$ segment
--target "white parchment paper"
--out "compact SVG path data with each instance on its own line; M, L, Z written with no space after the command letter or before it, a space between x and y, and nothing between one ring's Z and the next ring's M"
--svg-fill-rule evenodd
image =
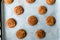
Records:
M60 24L60 20L59 22L60 16L60 4L59 6L60 2L59 3L60 0L56 0L56 1L54 5L50 5L46 4L46 0L36 0L33 4L29 4L25 1L27 0L13 0L15 1L11 4L10 5L4 4L4 14L3 12L4 16L4 22L5 20L4 24L4 28L6 28L2 30L4 30L3 33L5 36L5 39L3 37L3 40L19 40L21 40L16 37L16 31L20 29L25 29L27 33L27 36L23 39L22 40L60 40L59 36L60 37L59 33L60 33L59 29L60 31L60 26L59 28ZM28 17L33 15L36 16L38 20L38 21L37 25L33 26L30 26L27 21ZM47 25L45 21L48 16L54 16L56 19L56 24L55 25L51 27ZM15 28L8 28L6 25L6 21L10 18L14 18L17 22L17 24ZM46 33L46 37L42 39L40 39L36 38L35 33L38 29L39 31L39 29L43 29ZM17 16L14 12L14 7L19 6L19 5L23 6L24 10L24 13L21 15ZM43 15L40 15L38 12L38 7L42 5L47 7L47 13ZM5 32L6 33L4 33L4 32Z

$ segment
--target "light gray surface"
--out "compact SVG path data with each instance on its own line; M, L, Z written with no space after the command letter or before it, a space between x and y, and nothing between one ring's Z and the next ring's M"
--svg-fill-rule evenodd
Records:
M1 37L0 39L1 40Z
M60 18L60 1L59 3L60 0L56 0L56 3L53 5L47 5L45 1L47 0L36 0L35 3L31 4L29 4L25 1L27 0L14 0L14 2L10 5L8 5L4 4L4 9L3 11L3 6L2 8L2 15L5 15L1 17L4 19L2 20L4 24L3 25L3 33L2 31L3 35L3 40L18 40L18 38L16 36L16 31L20 29L25 29L27 33L27 36L22 40L60 40L59 37L60 39L60 33L59 35L60 26L59 28L60 24L60 20L59 22ZM33 27L29 25L28 26L27 19L29 16L30 16L33 15L37 17L38 18L38 22L37 25L33 26ZM45 23L45 19L49 16L51 15L54 16L56 19L56 24L55 25L51 27L49 26ZM10 19L8 18L14 18L17 22L17 24L15 28L8 28L6 25L6 20ZM46 37L44 39L40 39L36 38L35 33L38 29L39 31L39 29L43 29L46 33ZM24 10L24 13L23 14L18 16L16 14L15 16L14 9L15 6L19 6L19 5L23 6ZM44 15L40 15L37 10L38 7L40 6L43 5L47 7L47 13ZM4 14L3 12L4 11Z
M1 34L1 29L0 31L0 36Z

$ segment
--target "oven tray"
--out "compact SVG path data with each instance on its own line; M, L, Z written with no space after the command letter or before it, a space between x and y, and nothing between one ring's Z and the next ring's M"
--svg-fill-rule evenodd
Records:
M47 5L45 1L47 0L36 0L36 2L32 4L28 4L27 5L26 0L14 0L14 2L10 5L8 5L4 4L3 0L2 0L1 5L2 14L1 12L2 16L2 40L18 40L18 39L15 34L16 34L16 31L23 28L24 29L27 31L27 36L23 39L21 40L60 40L60 0L56 0L56 3L53 5ZM32 15L35 15L38 19L39 20L38 24L32 27L33 26L28 25L27 20L28 17ZM10 19L8 18L14 18L18 23L16 27L14 28L8 28L6 25L6 20ZM45 20L48 16L54 16L56 19L56 24L54 26L50 27L51 26L46 25ZM21 15L17 16L13 13L15 12L13 11L15 6L20 6L18 5L22 5L25 10L24 9L25 12ZM40 39L36 38L35 33L38 29L43 29L46 33L46 37L42 39ZM48 10L46 14L44 15L42 15L38 14L37 10L36 10L38 7L39 6L42 5L46 6Z

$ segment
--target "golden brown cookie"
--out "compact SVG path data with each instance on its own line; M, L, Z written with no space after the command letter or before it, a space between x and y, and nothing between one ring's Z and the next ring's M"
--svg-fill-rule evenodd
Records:
M37 38L41 38L41 39L45 37L46 36L46 32L45 34L44 30L41 29L41 30L36 31L36 36Z
M30 2L30 4L35 2L37 0L26 0L29 4Z
M38 19L34 16L30 16L28 19L28 24L32 26L36 25L38 21Z
M17 23L16 22L13 18L11 18L7 20L6 25L10 28L14 28L15 27Z
M21 29L17 31L16 34L16 35L18 39L22 39L26 37L27 34L25 30L23 29Z
M46 3L49 5L53 5L54 4L56 0L46 0Z
M4 0L4 3L9 4L13 3L14 0Z
M20 15L23 14L24 10L22 6L16 6L14 9L14 11L16 15Z
M50 26L53 26L56 22L56 21L55 17L51 16L50 16L46 18L46 24Z
M41 15L46 13L47 12L47 8L44 6L39 6L38 9L38 13L41 14Z

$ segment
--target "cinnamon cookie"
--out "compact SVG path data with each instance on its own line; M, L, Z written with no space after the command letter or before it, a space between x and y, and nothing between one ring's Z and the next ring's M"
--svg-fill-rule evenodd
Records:
M36 37L38 38L42 38L41 39L45 37L46 36L46 32L45 34L44 30L40 29L42 30L38 30L36 33Z
M15 27L17 23L16 22L13 18L11 18L7 20L6 25L10 28L14 28Z
M22 6L16 6L14 9L14 11L16 15L20 15L23 14L24 10Z
M41 14L41 15L46 13L47 12L47 8L44 6L39 6L38 9L38 13Z
M28 24L32 26L36 25L38 21L38 19L34 16L30 16L28 19Z
M56 0L46 0L46 3L49 5L53 5L54 4Z
M4 0L4 3L9 4L13 3L14 0Z
M35 2L37 0L26 0L29 4L30 2L30 4Z
M22 39L26 37L27 34L25 30L23 29L21 29L17 31L16 34L16 35L18 39Z
M47 25L52 26L56 23L56 19L52 16L48 16L50 17L47 17L46 22Z

